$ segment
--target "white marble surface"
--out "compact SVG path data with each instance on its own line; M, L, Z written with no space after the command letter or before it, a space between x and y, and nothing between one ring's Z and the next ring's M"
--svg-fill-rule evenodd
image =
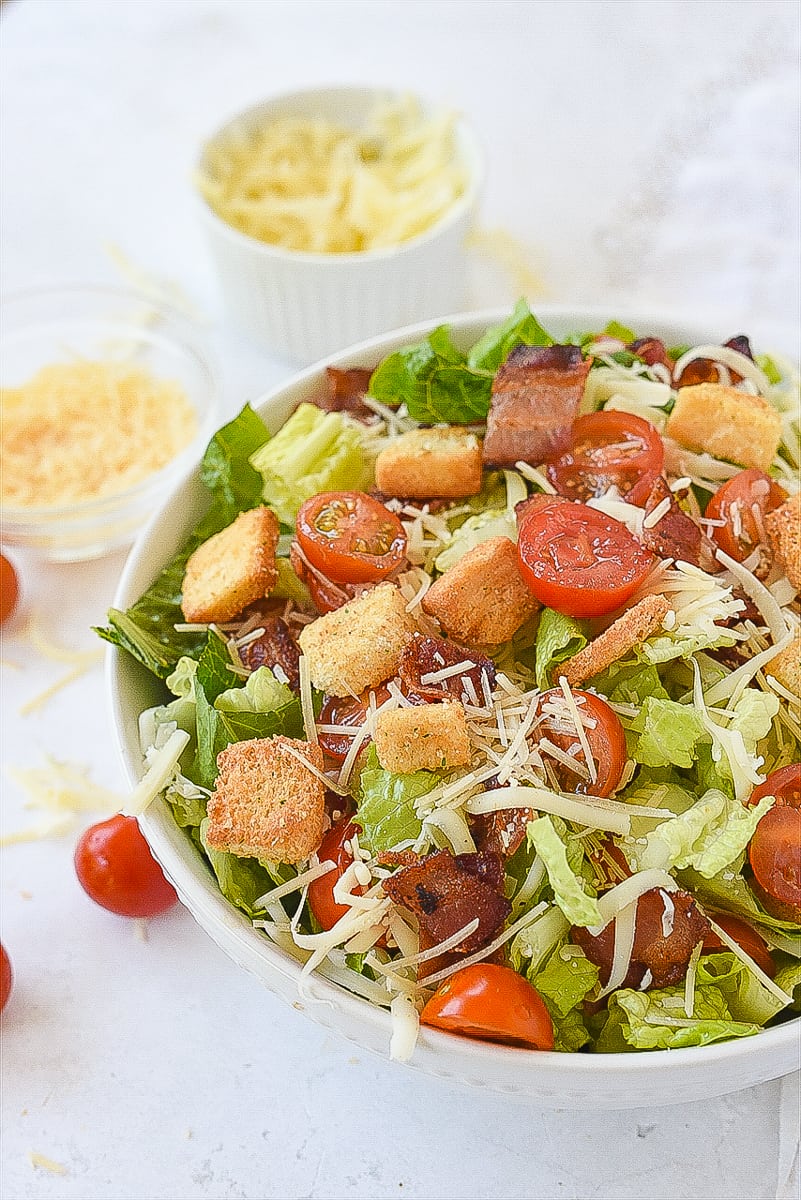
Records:
M290 373L288 365L267 359L227 327L203 252L187 178L198 140L227 114L269 92L302 84L361 81L411 86L466 110L488 149L489 175L480 221L485 228L503 228L523 243L547 299L636 303L710 313L722 333L773 327L783 342L794 344L799 314L797 124L798 7L792 2L633 0L625 3L249 0L10 0L0 14L0 162L3 290L41 283L120 280L105 247L114 242L142 269L179 283L203 316L221 364L227 413ZM432 1197L558 1200L699 1199L789 1200L798 1094L792 1080L699 1104L606 1114L551 1112L426 1080L334 1041L234 968L180 910L149 923L145 942L135 926L98 909L80 892L70 864L74 834L2 850L2 937L14 961L17 987L3 1019L2 1190L9 1200L58 1197L139 1200ZM88 647L113 593L123 557L83 566L47 566L17 557L25 588L21 612L4 632L2 683L3 832L35 821L8 770L42 766L47 756L90 767L92 780L116 791L123 783L108 725L100 665L27 718L18 709L66 669L34 650L24 624L33 615L60 644ZM503 270L476 259L472 278L475 305L511 301L518 285ZM56 1161L63 1175L31 1165L30 1151Z

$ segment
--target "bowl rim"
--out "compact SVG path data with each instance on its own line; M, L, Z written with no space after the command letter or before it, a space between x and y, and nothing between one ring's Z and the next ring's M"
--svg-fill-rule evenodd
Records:
M207 376L209 400L205 415L195 409L198 427L187 445L162 467L121 491L57 506L16 507L3 503L0 508L3 524L14 523L21 525L87 518L104 514L146 496L151 490L157 491L177 472L184 473L191 456L213 432L220 417L220 369L214 356L203 344L200 327L189 315L170 303L140 290L104 284L65 283L14 289L0 294L0 316L14 305L41 298L82 295L92 298L146 305L184 330L188 339L182 342L169 335L165 339L193 359Z
M645 1087L650 1076L667 1084L688 1076L693 1067L714 1070L734 1062L743 1070L750 1066L752 1075L729 1084L695 1085L698 1097L715 1095L786 1074L797 1068L789 1062L801 1025L800 1016L752 1036L677 1050L599 1054L546 1051L524 1054L519 1049L457 1036L423 1026L412 1059L403 1065L462 1083L480 1082L491 1089L574 1107L590 1107L590 1090L608 1081L617 1094L621 1079ZM247 918L224 898L193 847L191 865L183 853L185 836L160 798L138 819L153 852L196 921L235 962L257 975L263 985L280 996L269 976L300 981L302 964L251 926ZM363 355L388 352L445 324L457 334L486 328L509 317L510 307L493 307L421 321L365 340L318 360L252 400L252 407L263 415L322 376L326 366L348 366ZM353 1029L366 1024L379 1033L388 1049L392 1032L390 1012L314 973L312 1003L297 1004L315 1021L364 1047L368 1044ZM566 304L537 304L536 313L546 326L549 320L575 320L576 329L613 319L659 334L666 329L685 330L692 338L710 337L701 317L668 310L646 311L617 304L582 306ZM149 542L184 493L198 478L198 463L182 479L142 531L125 562L113 606L127 608L138 596L131 589L137 572L153 575L161 564L144 573ZM141 755L126 737L120 673L125 657L117 647L108 645L105 665L106 683L117 747L131 785L139 779ZM553 1080L558 1076L569 1087L581 1083L585 1089L580 1099L561 1097ZM599 1099L599 1106L625 1108L645 1101L617 1096L612 1101ZM653 1095L646 1102L665 1105L683 1097L669 1092ZM757 1062L771 1062L767 1075ZM331 1019L329 1010L342 1014L340 1019Z
M333 266L386 261L410 253L432 241L464 219L475 206L485 179L485 155L471 125L461 110L455 110L455 128L468 176L465 190L432 225L413 237L395 245L363 251L333 252L317 252L293 250L260 240L236 228L219 215L204 197L196 183L192 187L203 215L212 229L240 248L278 262ZM331 84L299 88L277 93L238 111L215 129L202 143L195 162L195 172L203 173L206 149L239 123L262 113L266 115L284 102L295 99L335 93L342 95L371 94L377 98L401 97L413 95L425 109L437 111L425 95L406 89L375 85Z

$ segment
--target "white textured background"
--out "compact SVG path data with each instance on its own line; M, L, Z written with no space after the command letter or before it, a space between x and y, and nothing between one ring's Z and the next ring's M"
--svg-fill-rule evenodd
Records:
M796 347L799 317L798 6L791 0L631 0L627 2L426 0L10 0L0 12L0 229L4 291L39 283L120 281L105 247L114 242L142 269L179 283L203 315L223 368L227 412L290 373L288 365L266 359L227 327L203 252L188 177L199 140L229 114L273 91L309 84L359 81L407 86L465 110L486 147L489 172L480 223L514 235L547 300L636 303L703 314L720 334L767 329ZM562 1200L769 1200L798 1193L788 1179L797 1135L798 1093L793 1080L705 1103L608 1114L548 1112L493 1096L457 1091L352 1051L282 1005L232 966L181 911L151 923L144 943L129 924L92 906L72 878L72 837L2 851L2 936L16 965L16 990L3 1020L2 1192L7 1199L145 1200L463 1198ZM85 567L47 567L18 559L25 585L25 605L4 638L2 676L3 768L40 766L47 755L91 766L93 779L115 790L123 786L107 723L100 667L54 698L39 716L22 718L18 707L61 674L59 665L40 657L23 634L25 617L35 613L57 641L83 647L111 600L122 557ZM472 293L477 306L514 300L517 283L502 268L475 257ZM29 823L22 795L5 775L0 823L6 832ZM31 1166L30 1150L64 1166L61 1176Z

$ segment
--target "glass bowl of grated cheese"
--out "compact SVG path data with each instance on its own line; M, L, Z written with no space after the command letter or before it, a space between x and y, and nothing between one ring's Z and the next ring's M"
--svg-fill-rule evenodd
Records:
M340 86L304 90L277 96L238 114L215 132L202 148L195 176L208 243L230 317L259 343L286 360L306 364L353 343L428 316L444 315L462 309L466 300L466 257L463 245L474 215L483 176L483 158L472 132L460 114L435 107L407 93L381 88Z
M216 373L193 322L176 309L134 292L101 287L77 286L20 291L3 299L0 314L0 540L58 562L94 558L129 544L181 474L195 459L219 421Z

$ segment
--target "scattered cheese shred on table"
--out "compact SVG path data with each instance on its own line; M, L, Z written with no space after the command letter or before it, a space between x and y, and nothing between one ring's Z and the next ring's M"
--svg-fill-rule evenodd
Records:
M32 1166L46 1171L52 1174L64 1176L68 1173L66 1166L34 1150L28 1150L28 1158Z
M66 673L52 684L19 707L20 715L26 716L41 708L58 692L79 678L94 666L102 661L103 655L102 647L78 651L57 645L49 640L42 628L36 616L32 615L29 619L24 631L36 651L44 657L60 662L72 664L72 669Z
M8 774L27 796L26 809L47 813L47 819L25 828L0 835L0 847L61 836L74 828L76 816L84 812L111 814L120 810L123 797L91 781L89 768L83 765L61 762L49 757L46 766L38 768L7 768Z
M0 388L0 502L11 508L51 508L118 494L165 466L190 442L197 428L196 413L181 387L174 381L158 380L143 368L124 363L81 360L48 365L21 386Z

